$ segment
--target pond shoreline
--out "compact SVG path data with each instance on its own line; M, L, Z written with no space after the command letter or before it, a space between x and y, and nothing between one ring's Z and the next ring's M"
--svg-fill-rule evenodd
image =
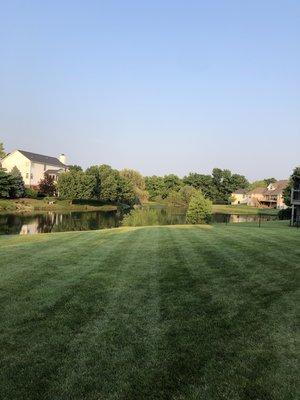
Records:
M20 199L8 200L0 199L0 215L15 213L18 214L28 214L53 211L54 212L69 212L76 211L80 212L89 211L102 211L104 212L117 211L118 205L107 204L91 205L87 204L83 205L77 204L70 204L71 200L64 200L53 198L49 200L41 199L36 199L22 198ZM49 204L50 200L54 202L53 204Z
M55 211L59 212L84 211L116 211L121 205L107 204L98 204L100 205L90 204L71 204L72 200L64 200L55 198L51 198L47 200L43 199L38 199L23 198L19 199L0 199L0 214L9 213L26 213ZM260 214L267 215L278 215L278 209L262 208L240 205L213 205L213 213L244 215L256 215ZM182 209L182 206L172 206L167 203L148 202L142 205L142 207L159 208L166 208ZM55 202L52 205L47 203L51 201Z
M0 235L4 235L19 234L23 235L41 233L48 233L74 231L87 231L121 227L123 225L125 212L120 208L112 211L98 210L94 211L86 210L36 210L32 212L12 212L0 213ZM134 226L169 225L186 225L186 210L161 208L156 210L152 209L151 214L155 214L153 218L146 221L139 221L135 222ZM264 223L264 222L277 219L277 215L256 215L250 214L246 215L236 214L213 213L210 224L252 223Z

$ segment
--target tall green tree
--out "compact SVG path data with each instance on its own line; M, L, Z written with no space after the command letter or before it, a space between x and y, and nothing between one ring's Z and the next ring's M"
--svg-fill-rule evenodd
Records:
M15 166L12 170L9 175L11 176L10 181L11 181L10 194L10 198L20 198L24 196L25 194L25 186L23 178L19 169Z
M11 175L7 173L2 169L0 169L0 198L9 198L10 196L10 192L12 183L12 179Z
M292 175L290 176L288 185L284 190L283 192L284 202L287 206L291 206L291 192L292 188L296 188L295 187L296 178L298 181L300 177L300 167L296 167L293 171Z
M69 164L68 169L70 172L74 172L74 171L76 172L83 171L82 167L78 165L77 165L73 164L75 165L70 165Z
M277 180L274 178L264 178L266 179L258 180L254 181L249 184L249 189L252 190L260 187L267 188L267 186L271 183L275 183Z
M0 160L6 156L6 152L5 152L3 143L1 141L0 144Z
M15 166L12 171L8 173L2 169L0 169L0 198L19 198L23 196L25 191L24 181L20 172Z
M165 184L163 177L159 177L159 176L154 175L152 176L145 177L146 190L148 191L150 199L154 199L158 197L161 197L166 193Z
M97 165L93 165L86 169L86 174L94 177L94 181L95 183L93 191L93 197L96 197L94 198L99 199L100 197L100 175L99 166Z
M137 171L132 169L124 169L120 171L120 173L121 177L125 179L133 188L137 201L142 204L147 202L149 197L149 194L146 188L145 178Z
M172 206L174 206L187 207L193 195L197 193L197 188L196 190L193 186L185 185L178 191L174 191L170 192L167 198L168 204Z
M90 167L86 170L86 175L93 176L95 184L93 191L93 196L98 199L102 200L104 202L113 203L117 203L119 202L129 204L133 204L135 200L135 195L133 186L130 180L121 175L119 171L105 164L99 166L95 165Z
M211 199L215 202L229 202L232 192L239 188L246 188L250 185L246 178L242 175L236 174L232 174L230 170L226 169L214 168L212 172L212 180L214 187L215 193L214 198Z
M268 186L270 185L268 184L275 183L277 180L275 178L265 178L264 181L267 187Z
M182 185L182 181L177 175L173 174L168 174L170 175L166 175L163 177L164 185L164 192L162 193L162 197L165 198L166 198L171 191L179 191L183 184Z
M100 190L99 189L100 194L100 198L105 202L117 202L119 198L120 193L119 186L119 172L108 165L104 164L99 166Z
M190 174L184 177L183 180L184 184L187 185L191 186L198 190L202 190L200 191L207 197L213 200L216 196L216 189L213 183L212 176L210 175L201 174L197 173L190 173Z
M123 177L119 175L118 182L118 193L117 202L126 204L127 205L132 205L136 203L136 196L133 185L132 183Z
M57 186L59 196L71 199L91 199L93 198L95 183L95 177L87 174L81 171L75 171L71 172L66 172L59 175Z

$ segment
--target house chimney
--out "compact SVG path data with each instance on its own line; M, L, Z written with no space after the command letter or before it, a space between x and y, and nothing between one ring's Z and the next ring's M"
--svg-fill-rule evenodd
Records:
M58 158L59 158L59 161L65 165L66 165L66 155L62 153L61 153Z

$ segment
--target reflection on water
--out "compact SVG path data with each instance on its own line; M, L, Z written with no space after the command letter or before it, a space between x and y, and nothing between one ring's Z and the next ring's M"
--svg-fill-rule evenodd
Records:
M71 231L81 231L116 227L120 225L121 215L118 211L108 212L93 212L74 212L66 213L52 212L28 215L16 214L10 214L0 215L0 234L26 234Z
M121 225L123 214L119 211L104 212L102 211L88 211L86 212L71 212L67 213L51 212L36 214L0 214L0 234L20 234L24 235L28 234L71 231L78 231L93 230L117 227ZM186 219L185 210L177 208L156 208L159 214L159 224L164 225L185 224ZM255 222L259 220L259 216L255 215L241 215L213 214L212 223L228 223L251 222ZM262 216L263 221L277 218L273 216Z
M272 220L277 219L277 215L260 215L262 216L256 215L246 215L230 214L215 213L212 217L212 222L215 223L232 223L253 222L258 222L260 218L263 222Z

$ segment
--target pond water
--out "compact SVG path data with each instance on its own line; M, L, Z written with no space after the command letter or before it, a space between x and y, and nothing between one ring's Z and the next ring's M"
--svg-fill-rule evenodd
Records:
M106 212L100 211L86 211L84 212L47 212L31 214L22 214L18 213L12 214L0 214L0 234L19 234L24 235L28 234L71 231L83 231L117 227L121 225L123 213L119 211ZM185 211L181 209L162 208L156 208L158 211L160 224L164 225L185 224ZM245 215L225 214L215 213L212 218L212 223L228 223L251 222L259 222L259 215ZM261 217L262 221L276 219L276 216L269 216L265 215Z

